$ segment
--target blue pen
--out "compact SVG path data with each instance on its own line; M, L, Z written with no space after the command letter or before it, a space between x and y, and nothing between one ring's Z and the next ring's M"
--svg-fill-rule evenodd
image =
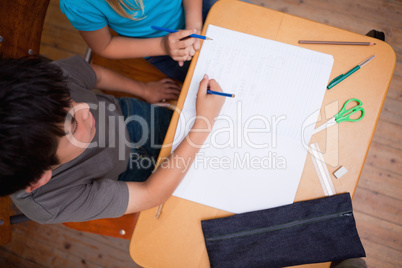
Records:
M207 94L210 94L222 96L234 98L235 96L235 94L226 93L222 92L215 91L207 89Z
M163 31L171 33L175 33L179 31L177 30L175 30L161 27L155 26L151 26L152 29L156 30ZM205 36L194 34L188 35L191 37L197 38L205 40L214 40L210 38Z

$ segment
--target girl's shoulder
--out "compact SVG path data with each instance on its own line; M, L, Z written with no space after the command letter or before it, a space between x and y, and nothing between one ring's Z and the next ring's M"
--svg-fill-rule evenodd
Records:
M105 16L105 12L109 12L109 6L105 0L60 0L59 3L60 9L66 16L69 20L73 27L81 31L93 31L102 28L107 25L107 20Z
M67 8L73 10L77 10L88 11L96 9L103 7L108 6L107 2L104 0L59 0L59 4L61 8Z

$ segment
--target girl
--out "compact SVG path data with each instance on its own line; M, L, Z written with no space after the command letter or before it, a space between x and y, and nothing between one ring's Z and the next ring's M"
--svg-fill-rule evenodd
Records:
M187 37L192 34L201 32L203 22L210 7L218 0L209 0L205 1L199 0L60 0L60 7L63 13L67 16L71 23L79 32L92 50L103 57L116 59L144 57L165 74L182 82L186 75L190 59L200 47L200 40ZM151 29L151 25L180 30L176 33L167 33ZM110 26L119 36L113 36L109 30Z

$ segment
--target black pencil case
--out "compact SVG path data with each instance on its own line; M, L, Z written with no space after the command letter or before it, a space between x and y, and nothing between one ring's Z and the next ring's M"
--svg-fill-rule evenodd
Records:
M299 202L280 207L235 215L223 218L202 221L202 228L211 267L262 267L266 268L273 267L280 267L341 260L366 256L356 228L351 201L349 193L332 196L313 200Z

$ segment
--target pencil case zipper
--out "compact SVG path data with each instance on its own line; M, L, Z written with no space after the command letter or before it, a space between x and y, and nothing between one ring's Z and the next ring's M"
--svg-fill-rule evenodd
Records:
M247 236L260 234L274 231L282 229L289 228L297 226L324 221L340 217L348 217L352 216L352 211L346 211L344 212L336 213L307 219L295 221L283 224L268 227L253 229L225 235L216 236L205 238L205 240L209 242L213 241L222 240Z

